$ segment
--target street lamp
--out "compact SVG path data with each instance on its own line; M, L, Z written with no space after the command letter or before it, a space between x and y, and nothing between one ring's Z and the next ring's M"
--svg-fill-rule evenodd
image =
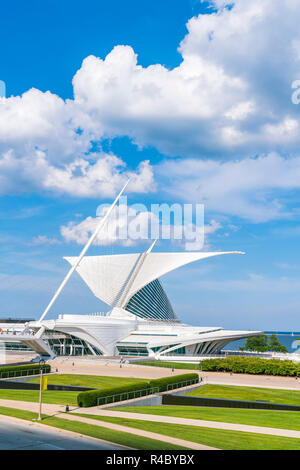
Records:
M41 414L42 408L42 391L43 373L43 366L45 363L45 362L42 358L39 362L40 368L40 385L39 402L39 410L38 419L39 421L42 420Z

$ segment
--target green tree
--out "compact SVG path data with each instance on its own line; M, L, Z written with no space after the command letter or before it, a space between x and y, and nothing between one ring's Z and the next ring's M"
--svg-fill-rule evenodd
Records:
M269 345L268 349L269 351L286 353L288 352L288 348L278 341L277 337L275 334L271 334L269 338Z
M259 336L248 337L243 348L245 350L262 352L266 352L269 348L268 343L268 339L267 335L264 334Z

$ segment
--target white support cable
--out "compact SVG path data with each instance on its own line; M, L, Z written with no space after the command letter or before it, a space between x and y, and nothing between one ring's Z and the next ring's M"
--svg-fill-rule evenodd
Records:
M76 263L72 266L68 273L59 287L55 293L52 299L43 313L39 320L39 324L43 320L60 294L70 278L79 265L81 261L97 236L100 231L111 213L127 186L130 180L130 178L124 186L105 215L103 219L99 223L94 232L90 238L77 259Z

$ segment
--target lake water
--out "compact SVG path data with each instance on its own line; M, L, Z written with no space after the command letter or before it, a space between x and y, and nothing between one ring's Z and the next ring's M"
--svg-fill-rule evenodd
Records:
M272 331L266 331L263 333L269 336L274 333L277 337L278 341L288 348L289 353L300 353L300 332L294 332ZM239 350L239 348L245 344L246 340L242 338L242 340L233 341L226 346L223 350Z

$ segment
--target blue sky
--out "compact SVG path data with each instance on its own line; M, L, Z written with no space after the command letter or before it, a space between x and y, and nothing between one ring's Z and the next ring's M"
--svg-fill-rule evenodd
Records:
M214 251L244 250L247 255L222 257L190 265L168 275L162 280L175 310L184 323L245 329L299 330L300 276L299 236L300 166L300 107L292 103L292 82L300 77L300 39L298 2L261 0L226 2L222 0L203 2L195 0L104 2L100 1L14 0L3 7L0 22L1 56L0 77L6 84L6 98L0 99L0 263L1 297L0 316L14 315L38 318L69 268L61 257L78 254L82 248L80 237L100 203L111 201L129 175L136 175L128 192L129 203L201 203L205 205L206 249ZM86 313L106 309L75 275L48 316L53 318L59 313ZM93 246L90 253L118 253L146 249L148 243L142 242L132 246ZM155 249L173 251L185 249L173 243L159 242Z

